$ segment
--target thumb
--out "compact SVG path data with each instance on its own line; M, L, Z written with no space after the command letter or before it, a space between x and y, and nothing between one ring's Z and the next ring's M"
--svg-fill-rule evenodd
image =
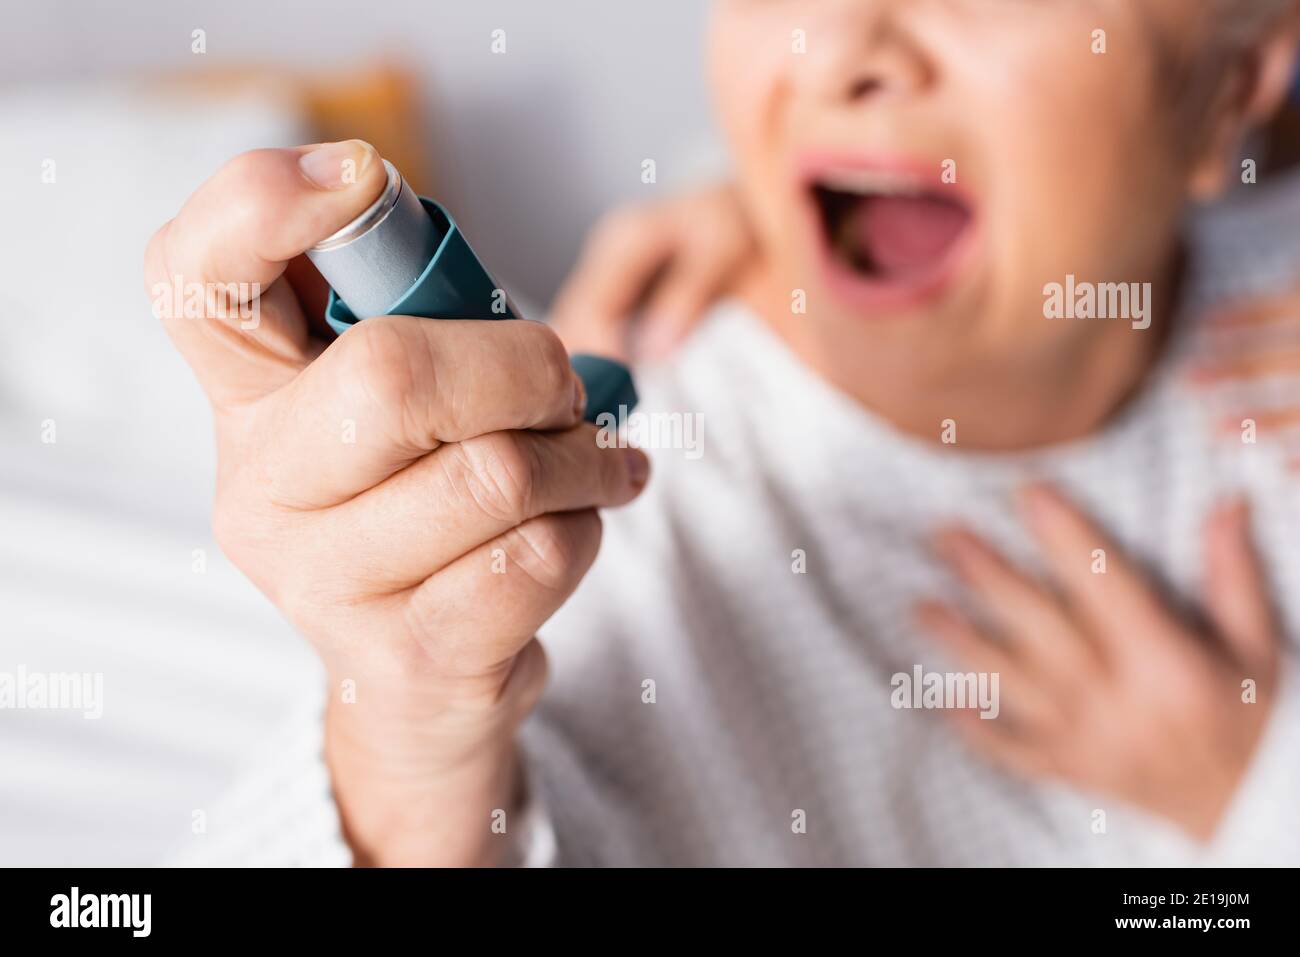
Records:
M1278 649L1278 631L1264 570L1251 540L1249 505L1244 498L1238 497L1215 507L1206 522L1204 535L1205 561L1204 591L1207 613L1223 639L1239 661L1251 665L1267 664L1275 659Z
M295 295L282 276L289 262L363 212L380 195L387 175L377 152L368 143L353 140L287 149L266 149L247 152L231 160L187 200L177 216L154 234L145 253L145 283L155 311L215 404L228 405L252 400L280 388L319 351Z

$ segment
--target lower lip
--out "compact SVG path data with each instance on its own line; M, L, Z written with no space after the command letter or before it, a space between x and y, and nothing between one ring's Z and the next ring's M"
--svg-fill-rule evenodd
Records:
M847 307L857 312L877 314L895 313L915 308L939 298L953 283L974 248L976 233L976 223L974 216L947 251L931 265L908 274L888 279L871 278L860 273L841 260L830 246L819 208L809 186L804 188L805 203L823 275L832 294Z

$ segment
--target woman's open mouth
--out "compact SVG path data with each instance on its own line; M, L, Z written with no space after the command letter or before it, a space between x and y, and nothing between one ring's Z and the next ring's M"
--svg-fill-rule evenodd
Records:
M804 178L820 236L827 275L834 292L854 308L880 310L906 308L937 295L955 275L963 252L969 248L975 219L972 203L956 187L939 183L937 175L925 176L906 170L876 166L821 166Z

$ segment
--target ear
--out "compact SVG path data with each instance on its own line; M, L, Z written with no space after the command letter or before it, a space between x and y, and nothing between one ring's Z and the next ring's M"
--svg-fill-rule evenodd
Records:
M1271 26L1259 40L1232 53L1217 95L1207 111L1209 122L1204 126L1199 158L1192 166L1188 191L1195 201L1208 201L1217 198L1226 189L1230 170L1236 164L1243 141L1252 130L1268 122L1282 105L1292 85L1297 62L1297 49L1300 44L1300 6Z

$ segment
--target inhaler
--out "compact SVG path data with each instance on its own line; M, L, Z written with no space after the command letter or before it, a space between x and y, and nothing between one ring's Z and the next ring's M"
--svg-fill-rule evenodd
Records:
M435 201L415 195L396 168L384 159L387 181L378 199L351 222L307 251L307 255L331 287L326 312L327 323L340 335L363 317L400 314L432 319L521 319L501 287L490 277L451 216ZM603 413L617 420L636 405L637 396L629 370L620 362L597 356L576 354L571 360L575 372L582 380L588 396L584 419L594 424Z

